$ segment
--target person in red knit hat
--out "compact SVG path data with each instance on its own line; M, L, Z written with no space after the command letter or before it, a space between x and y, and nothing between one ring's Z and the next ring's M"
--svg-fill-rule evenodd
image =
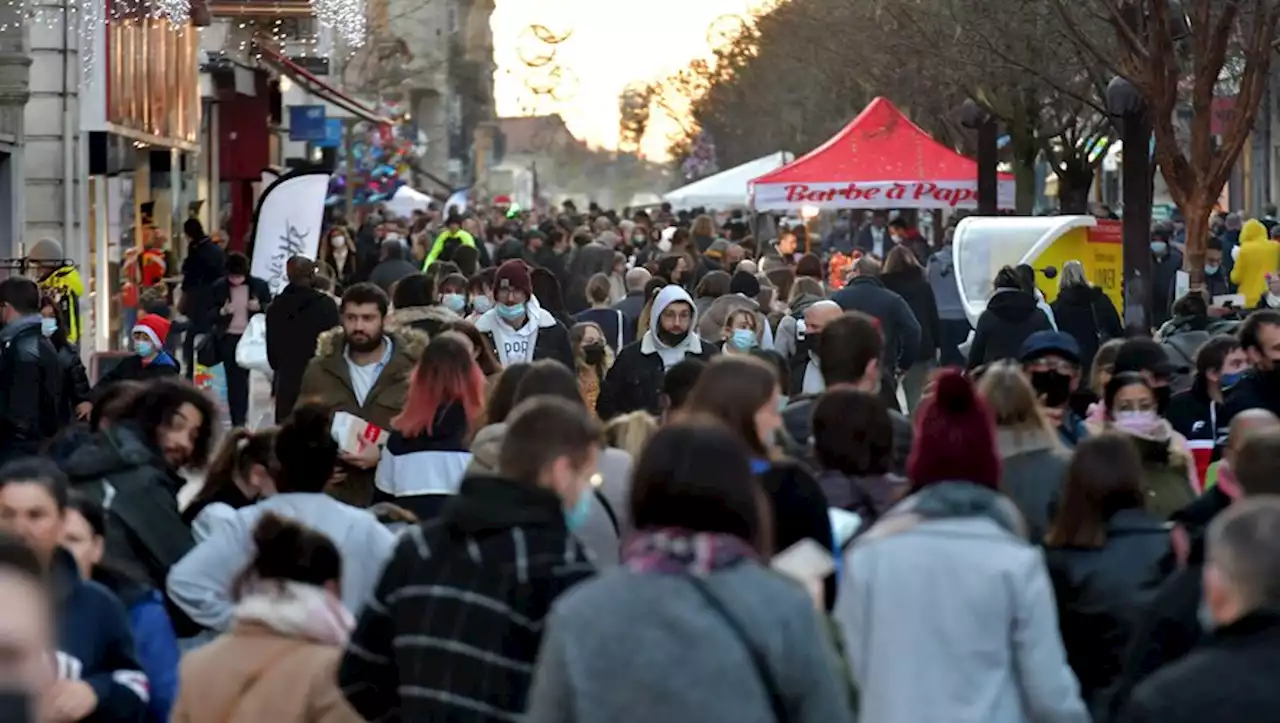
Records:
M965 482L993 489L999 488L1001 464L997 450L994 417L969 380L956 370L946 370L935 379L932 395L924 401L917 415L913 438L914 442L908 461L908 475L913 491L938 482Z
M1090 719L1076 677L1068 664L1056 617L1057 603L1041 550L1027 540L1016 506L998 491L1000 468L991 413L969 380L954 370L941 372L930 395L919 410L908 468L914 491L858 538L846 558L833 614L845 634L847 658L860 694L860 717L882 723L956 720L956 710L965 710L965 720L1087 723Z
M131 346L135 354L124 358L99 378L94 390L101 390L117 382L125 380L144 380L180 375L180 364L163 348L170 329L170 321L156 314L145 314L138 319L132 330Z

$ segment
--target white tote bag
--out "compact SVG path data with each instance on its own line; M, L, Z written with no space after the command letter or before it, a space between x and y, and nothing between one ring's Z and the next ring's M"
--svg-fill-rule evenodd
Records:
M266 339L265 314L260 313L251 317L243 334L237 344L235 355L235 361L238 366L245 369L262 372L270 376L272 370L268 361Z

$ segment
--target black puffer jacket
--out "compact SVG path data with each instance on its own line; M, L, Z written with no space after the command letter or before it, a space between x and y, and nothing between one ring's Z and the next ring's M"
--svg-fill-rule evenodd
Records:
M73 487L104 507L107 512L106 557L146 574L146 583L157 590L164 590L169 568L194 547L191 528L183 521L176 496L186 481L177 472L169 470L161 454L143 431L128 423L121 423L99 433L92 442L73 453L66 462L65 469ZM169 606L178 637L190 637L200 629L173 606Z
M1051 305L1059 331L1070 334L1078 343L1081 354L1082 378L1088 378L1089 370L1100 343L1123 336L1123 329L1116 309L1100 288L1089 286L1071 285L1061 289L1057 298Z
M628 345L622 349L601 386L596 409L598 416L604 421L633 411L644 410L656 416L661 414L662 387L666 369L660 356L656 352L647 354L642 351L643 340ZM686 358L696 358L708 363L717 351L716 346L702 339L699 353L686 353Z
M979 318L967 363L970 369L1002 359L1016 359L1026 338L1037 331L1051 330L1052 326L1042 310L1037 307L1035 297L1028 293L1011 289L998 291L988 302L986 309Z
M1050 547L1046 549L1046 561L1058 603L1060 627L1069 662L1079 681L1083 698L1096 713L1105 702L1102 694L1119 679L1125 650L1132 636L1136 617L1150 601L1171 569L1169 527L1142 509L1127 509L1115 513L1108 522L1105 545L1100 549Z

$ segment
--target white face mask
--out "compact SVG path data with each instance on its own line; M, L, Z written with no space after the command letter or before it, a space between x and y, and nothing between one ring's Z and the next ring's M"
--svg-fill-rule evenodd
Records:
M336 251L345 249L345 244L346 242L344 238L338 237L331 240L331 244L332 248Z

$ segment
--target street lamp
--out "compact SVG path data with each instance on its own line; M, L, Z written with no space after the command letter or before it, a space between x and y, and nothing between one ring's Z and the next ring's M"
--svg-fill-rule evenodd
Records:
M1140 90L1124 77L1114 77L1106 88L1107 109L1119 128L1123 148L1122 175L1123 224L1124 312L1126 326L1148 330L1153 319L1153 285L1147 282L1151 277L1151 259L1150 244L1153 172L1149 150L1152 129L1145 101Z
M977 183L978 189L978 215L995 216L998 212L998 126L994 117L984 108L972 99L966 99L960 110L960 122L966 127L977 131L978 149L977 157L978 173Z

